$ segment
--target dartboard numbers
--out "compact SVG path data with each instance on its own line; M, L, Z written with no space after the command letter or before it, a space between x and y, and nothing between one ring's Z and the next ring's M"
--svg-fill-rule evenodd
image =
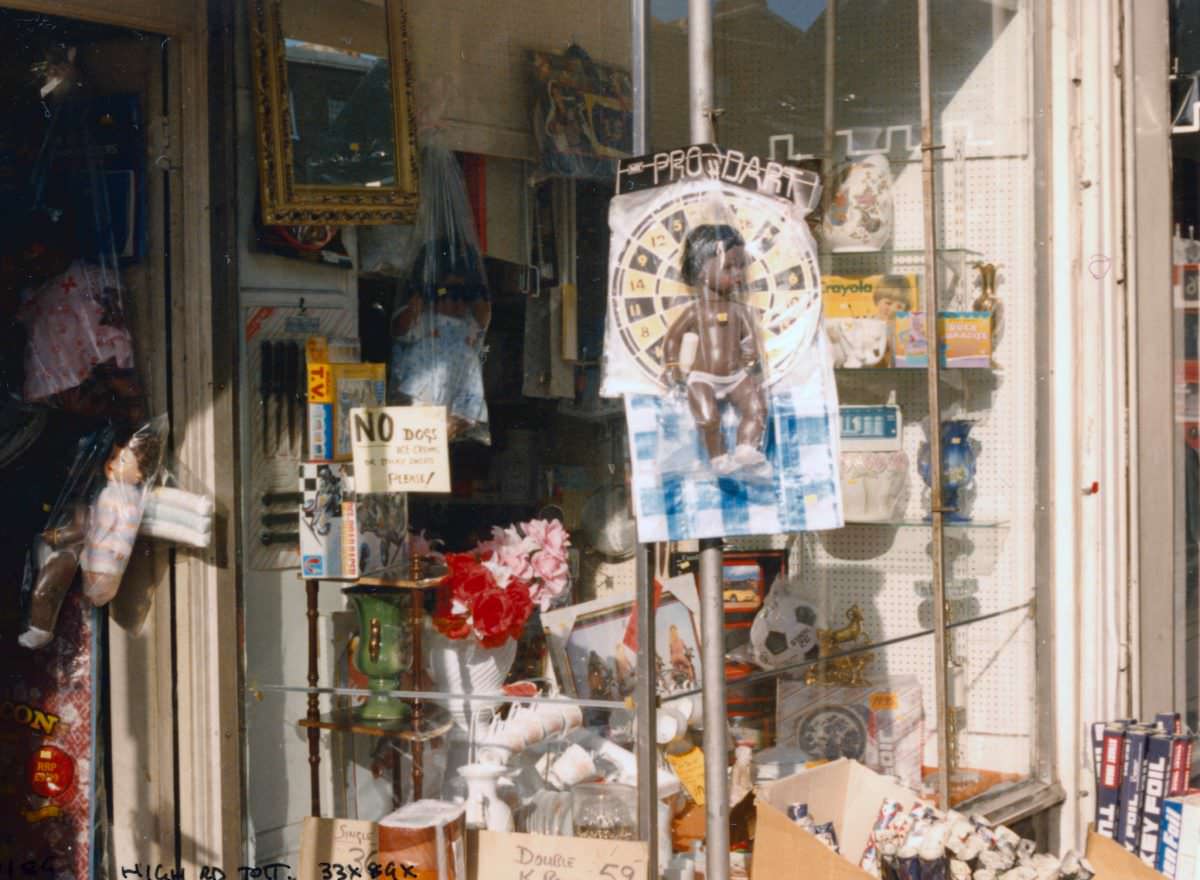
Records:
M618 330L620 340L648 382L661 387L665 366L662 361L663 339L670 326L694 298L694 291L681 280L680 269L684 244L689 230L700 224L732 224L746 241L748 259L742 301L757 313L768 382L784 376L793 358L813 341L820 318L820 281L812 240L802 222L789 216L787 206L736 187L722 186L722 198L714 198L711 188L701 188L659 201L640 221L629 236L612 242L618 260L610 294L610 325Z

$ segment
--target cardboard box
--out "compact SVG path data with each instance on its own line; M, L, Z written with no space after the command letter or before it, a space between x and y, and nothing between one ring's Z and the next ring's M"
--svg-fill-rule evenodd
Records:
M992 317L990 312L959 312L941 311L938 317L939 350L940 366L948 368L987 368L991 366L992 343ZM894 367L923 368L928 365L928 342L924 315L916 313L898 313L894 319L892 347Z
M307 578L355 578L360 575L358 563L358 538L354 501L353 465L349 463L305 462L299 466L299 488L303 498L299 518L301 574Z
M865 318L878 318L889 321L896 312L917 312L920 308L919 276L909 274L903 275L839 276L831 275L822 277L822 295L823 315L826 320Z
M1095 880L1163 880L1163 875L1145 865L1133 854L1127 851L1118 843L1089 829L1086 852L1086 857L1096 871Z
M851 758L882 774L898 777L902 783L920 791L925 736L922 691L917 676L892 676L872 685L857 687L808 686L801 680L780 679L777 687L776 744L799 748L814 758Z
M915 792L897 785L855 761L841 759L760 787L757 792L757 825L751 880L782 880L799 877L827 880L879 880L858 866L884 798L898 800L908 809L920 799ZM787 817L788 804L807 802L810 814L818 824L833 821L842 855L836 854Z

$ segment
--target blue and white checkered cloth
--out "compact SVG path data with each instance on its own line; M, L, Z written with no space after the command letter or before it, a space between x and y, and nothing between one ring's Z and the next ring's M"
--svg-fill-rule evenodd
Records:
M843 523L838 464L838 405L808 384L792 385L785 380L769 391L770 416L764 452L771 467L748 479L745 474L717 475L711 469L687 402L682 396L627 395L625 399L639 540L645 542L784 533L839 528ZM734 447L738 415L726 405L722 424L727 449ZM829 371L818 369L813 377L818 388Z

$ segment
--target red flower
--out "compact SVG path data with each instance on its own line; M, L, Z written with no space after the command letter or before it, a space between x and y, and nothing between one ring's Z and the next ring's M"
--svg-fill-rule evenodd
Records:
M467 616L453 614L452 609L450 590L444 588L437 591L433 617L433 623L436 629L444 636L451 639L463 639L470 635L471 631L470 622Z
M476 596L470 606L473 630L484 648L500 647L509 638L512 621L512 607L507 591L494 587Z
M521 638L525 625L534 610L529 585L519 580L512 580L505 591L509 601L511 613L511 622L509 634L512 638Z
M479 566L479 562L473 554L469 553L447 553L444 558L449 570L449 577L452 579L463 571L469 570Z

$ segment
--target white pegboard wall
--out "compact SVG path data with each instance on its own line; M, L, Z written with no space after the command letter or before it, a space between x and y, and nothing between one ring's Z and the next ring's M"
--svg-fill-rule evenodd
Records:
M942 290L941 307L969 307L979 293L978 276L969 263L979 260L999 265L998 295L1004 307L1002 334L994 354L998 372L948 371L942 385L942 416L971 418L978 455L971 511L975 519L1003 524L995 529L954 529L949 532L947 579L950 588L973 580L976 589L971 615L996 611L1031 600L1037 573L1033 524L1038 497L1037 444L1046 441L1035 422L1039 358L1035 345L1039 285L1034 273L1034 167L1030 153L1029 3L1021 1L1012 17L998 11L988 32L961 35L960 41L934 40L938 50L933 66L939 135L951 140L955 130L990 128L992 144L986 149L951 142L938 154L938 246L978 252L961 258L964 270L957 289ZM929 580L928 532L916 527L850 526L834 534L805 536L792 544L791 568L827 598L831 625L841 625L845 609L856 603L864 610L866 630L877 640L896 638L925 629L917 583ZM1035 728L1034 663L1035 635L1032 620L1020 612L953 630L953 653L967 664L967 735L959 742L964 764L1006 772L1027 772L1031 766ZM906 520L921 520L928 509L928 494L915 468L928 414L924 371L877 371L867 376L838 377L844 402L879 402L894 388L905 417L903 444L910 463ZM922 169L908 155L893 153L895 220L892 248L917 251L923 247ZM930 732L937 730L932 639L924 636L877 652L876 673L915 673L921 678ZM827 257L824 268L840 274L923 271L920 255ZM873 28L872 22L851 19L856 8L869 12L870 5L841 4L839 28ZM748 550L783 546L783 538L737 541ZM908 123L907 119L879 119L878 126ZM885 95L875 93L872 105L886 104Z

